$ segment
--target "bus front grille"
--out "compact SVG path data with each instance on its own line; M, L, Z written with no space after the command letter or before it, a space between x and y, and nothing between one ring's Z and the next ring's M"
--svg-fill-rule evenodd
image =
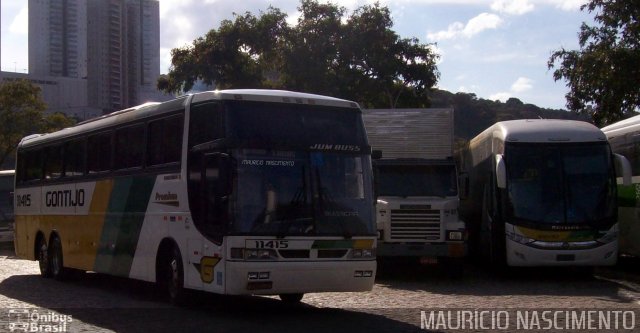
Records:
M429 209L397 209L391 211L391 221L390 236L391 240L416 241L441 241L441 215L439 210Z

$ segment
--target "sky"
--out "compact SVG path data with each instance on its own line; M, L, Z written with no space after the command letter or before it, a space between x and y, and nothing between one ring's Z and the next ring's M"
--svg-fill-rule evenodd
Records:
M593 14L580 11L580 6L587 0L378 0L380 4L389 8L394 22L393 30L404 38L416 38L422 43L433 44L434 49L440 56L438 67L441 77L436 87L453 92L475 93L479 98L504 101L512 97L542 107L565 109L565 100L564 96L568 90L564 81L553 81L552 70L547 69L547 63L552 52L559 49L578 49L578 33L582 22L592 23ZM217 29L222 19L233 19L235 13L251 12L256 15L270 6L276 7L288 14L288 21L293 24L297 23L299 0L160 0L160 41L161 73L168 72L170 65L170 52L172 48L185 46L212 29ZM28 72L28 11L27 0L1 0L1 71L18 72ZM345 7L349 13L360 6L376 2L368 0L337 1L332 2Z

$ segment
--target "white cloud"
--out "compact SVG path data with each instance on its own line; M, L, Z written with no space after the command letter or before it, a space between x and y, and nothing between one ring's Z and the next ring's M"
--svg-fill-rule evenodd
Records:
M555 6L555 7L565 11L574 11L579 10L582 5L587 3L589 1L587 0L546 0L544 1L548 3Z
M427 38L431 40L439 40L454 39L461 36L464 37L469 38L482 32L489 29L496 29L504 22L498 15L486 13L482 13L477 16L469 20L466 25L460 22L455 22L449 25L448 29L434 33L428 33Z
M507 92L498 92L500 93L493 94L489 96L489 99L492 100L498 100L504 102L506 102L510 97L511 99L511 93Z
M512 15L522 15L531 11L534 10L534 5L528 2L530 0L495 0L491 5L491 9L497 12Z
M506 92L500 92L490 95L488 99L495 100L499 100L505 102L510 98L517 94L526 92L533 89L533 80L525 77L520 77L510 86L510 91Z
M20 12L18 14L14 19L11 24L9 29L11 33L23 35L28 35L28 9L26 6L21 8Z
M511 91L516 93L520 93L531 90L533 87L532 83L534 82L530 79L525 77L520 77L512 84L511 89Z

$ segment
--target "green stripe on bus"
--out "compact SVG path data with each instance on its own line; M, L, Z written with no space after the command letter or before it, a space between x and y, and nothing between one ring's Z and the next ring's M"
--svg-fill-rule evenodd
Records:
M618 207L636 207L637 203L636 192L636 185L635 184L627 186L618 185L617 190L618 188Z
M95 271L113 274L120 276L128 276L130 271L142 226L153 186L155 182L155 177L149 176L135 177L120 178L115 180L114 186L110 197L95 264Z

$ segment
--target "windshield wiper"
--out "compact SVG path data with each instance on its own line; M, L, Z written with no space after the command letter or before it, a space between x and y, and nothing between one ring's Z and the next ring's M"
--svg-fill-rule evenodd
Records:
M319 210L324 216L324 206L325 200L330 203L334 203L335 202L327 190L325 194L325 189L322 185L322 181L319 169L320 168L316 167L316 177L319 206ZM353 235L349 231L345 226L345 221L339 221L338 223L341 230L342 234L345 239L351 239Z
M294 212L302 212L306 208L308 204L306 178L305 167L303 164L301 175L302 186L298 188L298 189L291 200L289 208L286 212L284 218L281 220L276 237L280 239L286 237L289 229L292 224L298 220L306 217L292 217L294 214ZM313 219L313 216L310 218Z

